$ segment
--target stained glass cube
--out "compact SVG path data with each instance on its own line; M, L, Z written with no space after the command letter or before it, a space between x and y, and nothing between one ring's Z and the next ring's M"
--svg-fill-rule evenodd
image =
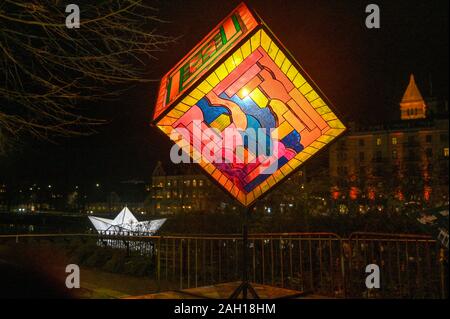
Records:
M158 128L166 134L228 192L242 204L248 206L289 175L303 163L345 131L345 127L332 110L325 97L310 79L295 60L264 24L242 3L172 69L162 78L153 119ZM250 130L266 129L269 145L276 146L277 152L261 152L249 147L248 137L237 138L231 148L224 141L227 128L244 132ZM217 155L205 154L205 146L213 144L219 151L221 161L217 161ZM209 130L214 132L214 136L198 134ZM172 134L181 128L185 134Z

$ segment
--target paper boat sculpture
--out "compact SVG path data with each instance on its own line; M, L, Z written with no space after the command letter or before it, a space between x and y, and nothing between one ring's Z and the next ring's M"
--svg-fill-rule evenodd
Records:
M166 219L161 219L146 221L138 221L128 208L124 207L120 213L113 219L110 219L93 216L88 217L91 222L95 228L99 233L113 235L123 234L130 233L137 233L142 234L151 235L155 234L164 223Z

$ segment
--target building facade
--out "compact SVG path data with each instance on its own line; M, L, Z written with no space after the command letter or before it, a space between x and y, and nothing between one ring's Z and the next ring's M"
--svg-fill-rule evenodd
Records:
M331 194L334 200L346 198L353 200L364 198L371 200L387 198L403 202L438 203L448 203L448 166L449 158L448 107L446 103L438 103L433 99L429 109L419 91L412 75L410 81L400 105L401 120L397 122L368 127L359 127L355 125L351 125L346 135L330 147L329 156L329 172L332 189ZM424 116L433 110L433 116Z
M146 188L150 195L151 209L152 212L164 215L185 212L214 210L226 204L227 199L221 190L204 175L193 171L190 167L185 169L182 174L166 174L161 163L159 161L153 172L151 184Z

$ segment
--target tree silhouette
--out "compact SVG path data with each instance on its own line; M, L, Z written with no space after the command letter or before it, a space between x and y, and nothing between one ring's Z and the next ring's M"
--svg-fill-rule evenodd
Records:
M144 4L141 0L87 1L80 5L80 27L72 29L66 27L66 4L59 0L39 1L21 1L5 0L0 3L0 99L0 152L5 150L6 145L25 135L31 135L39 138L52 139L57 136L70 136L91 133L95 125L102 124L102 120L83 115L79 107L81 101L114 97L132 83L153 81L145 76L149 59L154 59L154 53L160 51L175 38L157 34L153 26L164 22L158 18L156 9Z

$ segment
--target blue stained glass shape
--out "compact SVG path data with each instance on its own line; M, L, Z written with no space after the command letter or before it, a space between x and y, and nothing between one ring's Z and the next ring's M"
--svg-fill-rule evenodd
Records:
M244 113L252 116L258 120L262 128L270 129L276 127L276 121L274 116L269 108L261 108L249 97L243 98L245 99L241 99L236 95L230 98L224 93L220 93L220 97L224 99L233 101L235 103L240 106Z
M295 130L294 130L291 132L280 141L288 148L290 148L294 150L298 153L302 151L304 147L302 146L300 142L301 140L301 135Z
M204 117L204 121L209 125L210 124L217 118L222 114L225 114L230 115L230 111L226 108L222 106L218 106L212 105L206 97L204 97L198 101L196 105L200 108L202 112Z

